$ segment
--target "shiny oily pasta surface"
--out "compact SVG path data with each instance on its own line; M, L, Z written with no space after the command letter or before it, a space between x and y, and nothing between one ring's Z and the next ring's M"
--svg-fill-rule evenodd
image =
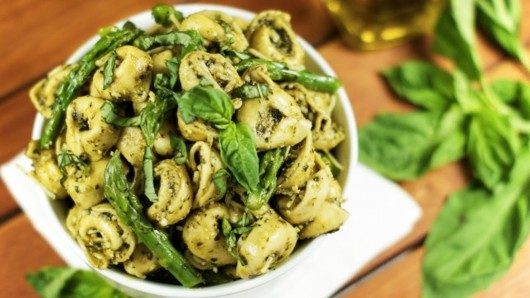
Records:
M290 15L280 11L263 11L247 22L217 11L201 11L182 18L175 14L145 32L132 27L140 37L99 56L89 77L65 108L64 120L51 148L44 148L35 140L28 145L27 154L33 161L33 176L55 200L63 200L68 209L66 227L94 267L100 269L114 267L139 278L168 281L163 264L141 240L136 231L125 223L104 193L106 168L112 155L120 153L131 189L142 202L144 215L151 224L168 236L172 244L196 270L221 275L228 280L249 278L263 274L281 265L303 240L338 230L349 216L341 206L344 201L341 188L334 175L340 167L331 151L345 139L344 131L332 118L337 96L298 79L305 75L304 53L290 24ZM231 165L221 141L232 123L248 129L253 153L257 151L259 175L255 192L241 181ZM29 95L38 112L46 119L51 119L57 111L62 90L84 63L58 66L32 88ZM198 86L216 90L227 96L231 113L225 123L212 116L201 116L204 109L191 116L181 105L180 97ZM186 40L172 44L169 36L179 31L201 39L194 49L185 45ZM163 96L170 102L161 112L156 109ZM246 203L252 195L262 198L258 206ZM145 40L154 36L162 36L146 45Z

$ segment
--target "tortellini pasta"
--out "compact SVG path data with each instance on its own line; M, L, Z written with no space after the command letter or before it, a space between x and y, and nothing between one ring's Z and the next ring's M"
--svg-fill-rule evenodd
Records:
M123 266L126 272L137 277L144 279L146 278L146 275L160 268L160 266L156 258L152 253L146 246L142 244L137 244L131 256L128 260L124 262Z
M57 164L56 157L53 150L39 150L37 142L33 141L28 146L26 155L32 159L34 168L32 175L57 199L62 199L67 196L67 192L61 182L62 176L63 176L60 169Z
M269 78L266 69L262 67L256 67L248 70L246 75L248 80L252 80L258 83L265 83L270 87L270 92L265 98L247 99L237 113L237 119L242 122L250 126L255 135L256 147L260 150L264 150L294 145L300 142L310 133L311 127L311 122L303 117L300 108L296 103L292 97Z
M109 158L90 162L88 172L78 169L74 166L68 166L68 174L64 182L64 186L67 192L75 203L77 205L83 208L88 208L104 200L103 185L103 181L105 168Z
M293 31L290 22L290 15L280 11L270 10L262 12L255 17L249 25L246 31L246 35L249 41L250 47L255 50L266 58L285 62L294 66L302 66L304 63L304 52L302 48L298 43L296 35Z
M279 216L272 209L268 209L254 225L252 229L247 235L243 235L239 240L237 244L237 248L238 254L241 259L237 264L236 271L236 275L242 278L248 278L254 276L260 275L276 267L289 257L294 249L298 239L297 230L291 225Z
M229 218L229 211L227 207L221 204L213 203L207 207L196 211L187 219L183 229L183 240L191 254L201 261L217 266L232 264L236 264L236 259L230 254L223 239L219 225L221 218Z
M179 112L177 112L177 119L178 127L180 132L184 138L190 141L203 141L212 144L214 139L218 137L218 132L210 125L206 123L201 119L197 119L189 123L185 122Z
M103 72L103 67L96 71L92 80L90 87L90 95L113 101L132 101L134 105L139 107L142 103L146 101L149 93L152 78L153 62L152 58L145 52L133 46L126 45L121 47L116 50L117 60L116 67L113 74L113 82L105 89L103 83L104 79Z
M38 112L46 118L64 120L57 131L29 144L26 155L32 160L34 169L30 174L68 210L65 227L82 249L91 265L100 269L112 267L142 279L164 278L170 265L183 264L182 270L222 272L234 279L245 279L264 274L285 262L296 249L300 239L308 239L338 230L348 217L340 184L336 177L339 166L331 168L327 165L335 148L347 136L332 115L338 98L329 89L310 84L316 80L303 80L320 74L299 71L304 69L304 53L290 24L290 15L272 10L259 13L253 20L241 20L216 11L201 11L183 18L173 10L169 22L158 19L158 24L150 29L137 31L128 24L108 34L137 33L131 40L114 43L96 53L87 68L86 58L75 64L61 66L53 70L30 90L30 97ZM60 85L76 78L75 90L54 107ZM181 253L185 258L170 258L172 248ZM77 79L77 69L93 71ZM165 12L171 7L162 5L157 12Z
M101 109L105 101L100 98L89 96L83 96L77 98L70 103L66 112L66 137L65 144L68 149L77 155L87 154L91 160L98 160L102 158L106 155L108 150L114 146L118 140L119 136L120 130L111 124L108 123L103 119Z
M206 84L211 85L224 91L229 92L243 83L235 67L229 62L231 61L219 54L214 54L202 51L195 51L186 55L182 61L179 70L179 76L181 80L181 85L184 90L188 90L200 84Z
M226 47L238 51L244 51L248 46L248 42L243 33L241 28L233 18L222 12L216 11L203 11L192 14L184 19L178 28L183 31L190 30L197 30L203 38L206 46L209 47L213 43L220 47Z
M162 227L174 224L185 218L189 212L192 206L192 190L189 178L185 167L177 165L172 159L167 159L158 163L154 169L155 177L159 177L160 183L158 194L158 200L152 205L147 210L148 217Z
M119 264L129 259L136 247L136 239L131 229L120 221L115 211L109 203L103 203L86 209L77 206L70 210L67 216L66 222L68 230L74 237L83 250L88 259L93 266L99 269L104 269L111 265Z
M51 117L52 113L53 106L56 100L57 93L62 83L67 77L72 69L73 69L77 66L73 64L71 65L62 65L55 68L48 73L47 77L41 80L30 89L29 95L31 100L37 111L47 118Z
M188 166L192 172L192 179L194 187L195 197L193 205L193 208L202 207L213 201L220 199L221 197L218 190L213 181L213 177L217 172L223 168L223 166L219 155L217 151L205 142L196 142L190 149L188 160Z

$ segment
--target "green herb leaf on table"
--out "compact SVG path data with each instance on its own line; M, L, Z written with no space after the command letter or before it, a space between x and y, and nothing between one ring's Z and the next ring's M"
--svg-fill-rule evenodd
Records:
M478 53L475 44L475 8L474 10L475 0L449 0L447 5L438 22L435 29L435 35L433 47L434 51L440 54L451 58L456 65L471 79L477 79L482 77L482 69Z
M478 15L478 23L482 30L484 30L490 38L494 40L506 53L520 61L527 70L530 71L530 60L521 39L520 34L521 10L520 0L476 0Z
M521 141L517 132L511 127L508 119L494 112L485 109L471 116L469 128L468 155L470 163L474 176L484 183L488 188L492 188L499 182L505 178L518 156L521 146Z
M225 130L221 131L219 135L220 150L222 160L238 183L244 187L249 192L256 192L259 181L259 161L255 145L253 132L245 123L230 123Z
M232 121L232 116L234 113L234 108L230 97L224 92L213 87L197 86L185 92L181 97L178 98L179 111L185 122L188 123L192 122L197 117L209 122L219 129L225 129Z
M102 298L122 298L129 297L112 286L103 279L96 273L91 271L68 268L50 267L46 267L35 272L29 273L26 277L27 280L41 297L46 298L59 298L66 297L91 298L95 297Z
M528 235L530 198L528 194L528 183L530 179L530 157L529 150L525 149L521 154L514 167L507 182L497 184L491 191L482 187L473 186L456 193L451 196L436 220L426 241L426 253L423 265L423 297L465 297L476 291L484 288L507 271L513 261L516 252Z
M411 180L419 177L431 169L462 158L465 152L464 114L458 106L453 106L445 115L435 112L413 112L405 114L385 114L379 115L370 123L360 129L359 141L360 161L373 168L382 174L394 180Z
M430 63L419 61L409 61L392 68L385 70L382 72L387 82L394 92L404 99L419 107L432 111L444 111L454 100L453 79L451 74L444 70Z

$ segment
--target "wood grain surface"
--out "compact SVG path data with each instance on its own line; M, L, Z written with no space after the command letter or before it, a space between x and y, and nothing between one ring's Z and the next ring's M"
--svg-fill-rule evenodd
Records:
M27 92L30 86L54 66L62 62L85 40L96 33L98 28L112 23L127 16L149 8L158 1L106 1L15 0L4 3L0 13L0 53L4 59L0 66L0 143L0 163L4 162L22 150L28 141L35 112L28 99ZM430 59L442 63L447 63L429 53L430 37L421 38L392 49L375 52L355 52L345 46L338 37L329 18L318 0L281 0L249 1L242 0L220 1L215 0L206 2L230 5L256 11L273 8L286 10L291 13L294 27L302 36L315 45L336 71L346 88L354 108L359 126L365 124L377 113L388 111L406 111L412 109L409 105L400 101L391 93L378 74L381 70L409 59ZM417 181L404 183L403 187L410 193L422 208L423 214L409 235L384 252L364 268L360 274L352 277L352 281L358 281L340 293L340 297L418 297L420 292L420 269L423 252L422 244L431 224L442 207L447 195L467 184L469 175L462 164L452 164L432 171ZM0 297L28 297L35 295L24 280L25 274L42 266L63 264L30 225L26 217L22 215L3 184L0 184L0 254L3 258L3 263L0 267ZM478 296L483 297L521 297L530 296L530 284L526 281L530 273L530 241L523 248L510 272L497 283ZM497 48L484 38L479 36L480 52L489 78L505 77L523 79L528 79L528 75L499 52ZM524 0L522 34L527 45L530 45L530 0Z

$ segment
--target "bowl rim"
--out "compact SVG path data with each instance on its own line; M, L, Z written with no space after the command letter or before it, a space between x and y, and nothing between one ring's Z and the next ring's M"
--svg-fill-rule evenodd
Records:
M50 219L50 228L58 232L67 249L72 251L91 268L127 292L133 291L137 293L160 296L181 297L206 297L223 296L240 292L251 289L266 283L285 273L298 264L312 253L325 239L326 235L310 240L303 248L298 250L286 261L277 268L262 275L249 279L243 279L224 284L201 288L187 288L177 285L166 284L140 279L112 269L96 269L89 263L81 249L66 231L47 196L43 196L47 199L42 204L44 215ZM351 193L352 172L358 158L358 139L354 111L343 86L336 93L344 114L348 145L349 162L346 166L343 189L343 193ZM250 20L256 13L246 10L224 5L210 4L175 4L175 8L182 11L186 15L203 10L218 10L230 15ZM337 76L330 66L315 48L298 35L299 41L307 56L323 73L333 76ZM114 23L119 26L129 19L140 27L148 26L155 24L148 9ZM67 59L65 63L72 63L76 61L98 40L98 36L94 35L85 42ZM39 139L43 128L44 118L37 112L32 129L32 139Z

